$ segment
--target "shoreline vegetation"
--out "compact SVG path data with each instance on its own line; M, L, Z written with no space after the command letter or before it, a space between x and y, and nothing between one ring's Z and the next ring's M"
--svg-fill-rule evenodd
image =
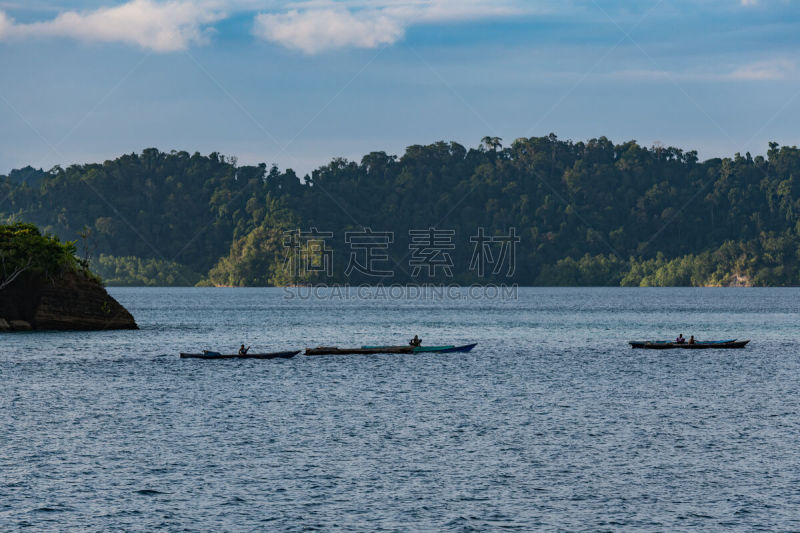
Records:
M616 145L604 137L583 142L565 141L552 136L521 138L504 147L500 138L486 137L475 149L449 142L409 146L401 157L373 151L358 162L337 158L300 179L293 171L263 164L241 167L234 156L148 149L103 162L42 170L26 167L0 177L0 223L33 222L45 233L75 244L83 259L110 286L299 286L323 284L514 284L528 286L800 286L800 149L771 143L765 156L745 154L699 161L696 152L661 146L644 147L632 141ZM439 271L430 276L411 276L408 261L411 230L432 228L453 231L452 278ZM345 274L352 250L344 234L365 228L393 234L385 266L393 268L392 275L377 278L357 271ZM298 272L287 262L286 231L313 229L333 234L326 244L334 268L329 272ZM513 227L519 237L512 269L480 276L470 269L474 236L480 227L490 236L504 235Z

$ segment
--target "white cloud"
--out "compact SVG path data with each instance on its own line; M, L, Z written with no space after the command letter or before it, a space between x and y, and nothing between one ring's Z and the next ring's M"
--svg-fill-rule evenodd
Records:
M751 63L737 68L728 75L728 79L757 81L774 80L783 80L793 76L797 70L797 66L795 62L787 59L775 59Z
M384 44L392 44L404 36L406 28L413 24L467 20L520 14L523 10L503 1L471 0L387 0L372 3L319 1L314 0L294 5L294 9L281 13L261 13L255 17L254 34L263 39L312 54L331 48L350 47L372 48Z
M0 39L3 39L8 33L12 25L12 21L7 16L4 12L0 11Z
M200 3L187 0L174 0L163 2L156 2L152 0L133 0L117 6L102 8L87 12L67 11L50 20L25 24L16 23L0 10L0 39L21 39L29 37L68 37L86 41L121 42L136 45L159 52L167 52L186 49L190 44L206 42L210 25L226 16L209 3Z
M193 44L206 42L215 22L226 18L225 12L252 12L270 5L269 10L255 15L253 32L257 37L311 54L332 48L353 47L370 48L394 43L403 38L408 27L415 24L436 23L484 19L532 12L540 2L513 0L130 0L118 5L83 11L74 9L62 12L51 19L28 23L17 23L1 7L15 4L0 1L0 40L52 37L66 37L92 42L122 42L161 52L183 50Z
M288 47L298 49L310 54L316 53L329 48L335 48L348 46L370 48L383 44L392 44L404 36L404 27L398 20L378 11L360 12L357 16L346 10L317 10L302 12L294 10L284 14L259 14L255 20L254 33L263 39L276 42Z

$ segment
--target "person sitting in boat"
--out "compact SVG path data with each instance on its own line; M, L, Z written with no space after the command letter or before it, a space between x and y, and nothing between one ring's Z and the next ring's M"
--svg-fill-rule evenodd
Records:
M409 342L410 346L417 347L419 347L421 344L421 340L416 334L413 339Z
M241 356L246 355L250 348L250 347L245 348L245 347L243 343L240 347L238 354L239 355Z
M694 345L696 342L694 336L692 335L689 340L688 343L690 345Z
M675 342L677 344L682 344L686 343L686 340L681 333L679 335Z

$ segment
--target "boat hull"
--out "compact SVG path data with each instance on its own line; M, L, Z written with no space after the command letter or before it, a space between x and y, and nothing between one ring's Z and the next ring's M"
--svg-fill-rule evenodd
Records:
M226 354L216 355L199 353L180 353L180 358L209 359L286 359L291 358L300 353L300 349L296 351L288 351L268 353L250 353L242 355L236 354Z
M413 347L409 346L386 346L384 347L341 348L337 347L323 347L309 348L305 350L305 355L309 356L316 355L340 355L345 354L362 355L385 354L400 354L413 352Z
M633 349L655 349L659 350L668 349L740 349L745 347L751 341L747 340L741 341L733 340L731 341L723 341L701 342L693 344L683 343L681 344L669 342L639 342L633 341L629 343Z
M441 346L421 347L417 347L414 349L414 353L424 353L428 352L435 353L464 353L469 352L478 344L476 343L460 346Z
M305 350L305 355L338 355L342 354L353 355L394 354L423 353L453 353L460 352L462 353L471 351L478 343L474 343L469 345L457 346L453 345L441 346L414 347L412 346L363 346L359 348L349 348L325 347L309 348Z

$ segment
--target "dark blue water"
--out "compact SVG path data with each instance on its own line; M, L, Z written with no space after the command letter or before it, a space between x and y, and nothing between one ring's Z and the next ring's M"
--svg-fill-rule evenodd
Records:
M19 333L0 336L0 530L148 531L315 530L392 531L555 530L800 530L800 359L797 348L800 291L790 289L521 289L516 298L387 299L288 299L280 289L112 289L112 293L137 317L141 331L86 333ZM282 361L235 360L219 361L180 360L177 352L210 348L233 350L243 341L259 351L332 344L402 343L416 333L428 344L480 342L471 354L298 357ZM749 348L735 351L652 351L628 349L626 340L675 336L679 333L706 338L752 338Z

